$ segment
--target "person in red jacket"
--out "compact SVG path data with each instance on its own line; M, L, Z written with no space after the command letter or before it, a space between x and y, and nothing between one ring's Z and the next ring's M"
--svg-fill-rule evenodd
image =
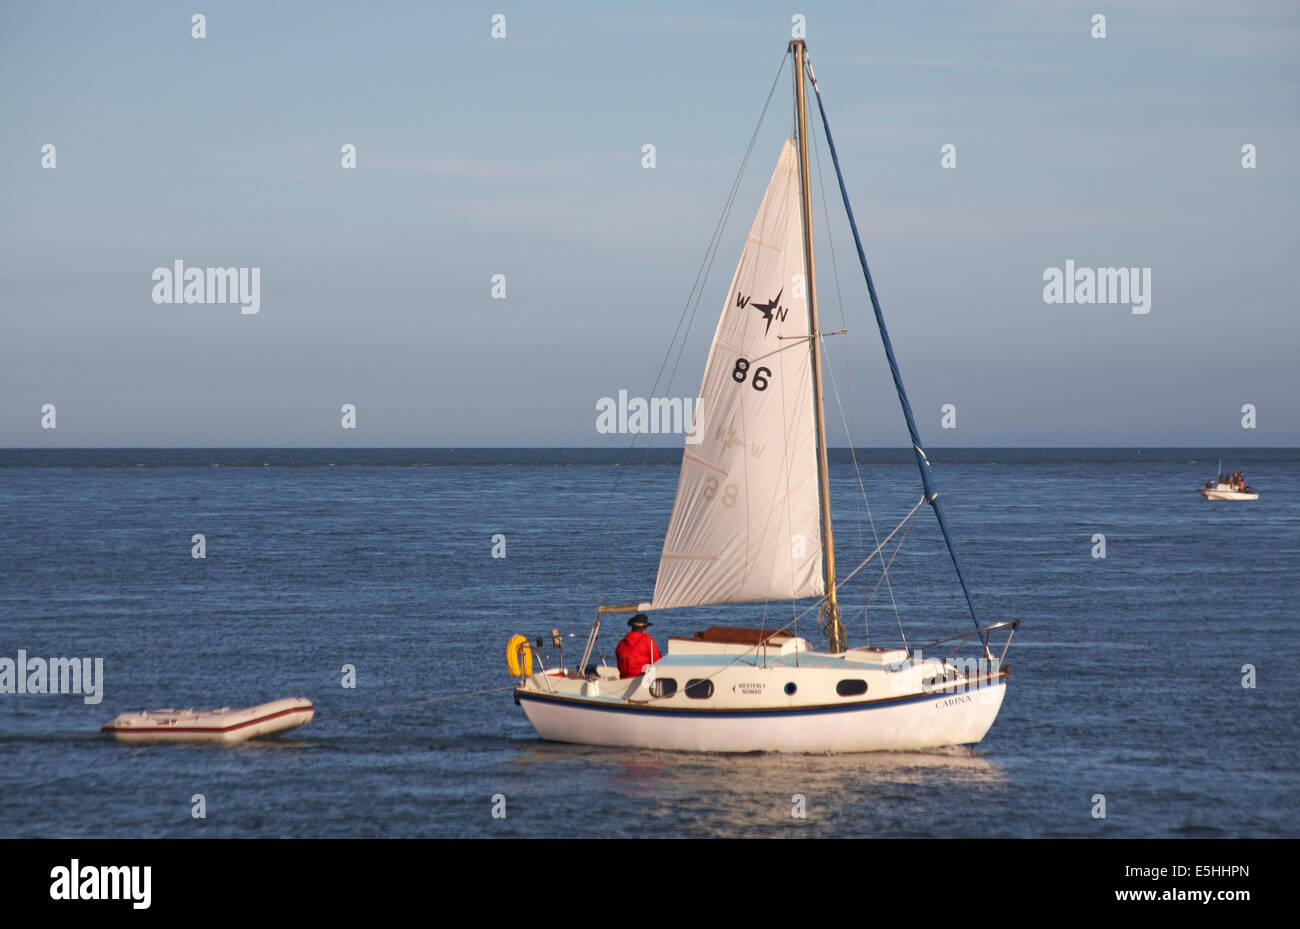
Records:
M621 679L640 676L645 665L654 663L662 657L652 637L644 631L650 624L645 614L636 614L628 623L630 631L616 647L616 657Z

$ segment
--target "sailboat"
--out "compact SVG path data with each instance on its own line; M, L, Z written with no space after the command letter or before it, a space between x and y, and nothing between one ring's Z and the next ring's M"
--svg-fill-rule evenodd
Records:
M560 742L707 752L855 752L922 749L979 742L991 727L1004 699L1010 669L1003 661L1018 620L980 625L912 416L848 199L822 101L802 39L786 49L793 56L796 137L785 140L731 281L707 359L691 434L683 452L679 480L651 600L630 605L600 604L581 659L574 668L561 666L534 670L531 640L516 635L507 648L516 701L543 739ZM822 336L817 313L805 72L814 90L881 336L915 451L923 493L904 523L927 503L938 517L975 629L936 644L942 657L928 657L922 648L847 645L837 588L864 564L837 580L822 392ZM829 639L823 652L790 627L711 625L691 636L669 637L665 654L626 678L615 668L589 664L602 616L746 602L797 601L814 597ZM1006 635L1000 654L993 656L991 635ZM880 555L896 527L866 560ZM551 646L563 646L559 630L553 630ZM979 657L956 657L968 645Z

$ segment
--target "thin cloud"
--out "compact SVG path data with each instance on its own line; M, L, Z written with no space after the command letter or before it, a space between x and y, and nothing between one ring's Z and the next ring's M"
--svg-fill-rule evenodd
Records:
M622 31L669 31L683 33L695 31L732 32L737 30L758 31L771 31L773 24L772 19L742 19L684 15L651 15L600 16L597 22L602 29Z
M884 56L862 56L859 57L831 59L833 63L846 64L858 64L963 70L995 70L1019 72L1062 72L1079 70L1054 64L1023 62L1004 60L986 60L943 58L888 57Z
M376 166L400 173L428 174L447 177L493 180L544 179L549 185L565 179L580 181L588 177L591 169L600 166L617 166L620 161L637 164L640 158L639 150L631 148L619 151L575 152L549 155L543 158L525 158L510 160L479 157L471 154L449 154L430 156L402 154L378 155L369 161Z
M536 177L546 171L546 166L533 162L509 162L462 156L429 157L417 156L379 156L371 160L375 166L402 173L417 173L453 177L499 180Z

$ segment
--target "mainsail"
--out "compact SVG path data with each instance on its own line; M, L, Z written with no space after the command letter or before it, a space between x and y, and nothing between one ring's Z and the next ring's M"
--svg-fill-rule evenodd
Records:
M734 602L821 596L824 592L815 423L802 238L797 148L793 139L787 139L744 247L710 349L691 434L685 448L673 510L661 558L653 600L641 608L657 609Z

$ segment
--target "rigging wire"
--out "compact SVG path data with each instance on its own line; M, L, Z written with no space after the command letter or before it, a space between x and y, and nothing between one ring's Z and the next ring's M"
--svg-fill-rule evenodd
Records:
M900 633L905 643L906 638L902 628L901 617L892 589L892 584L888 578L888 567L893 561L892 556L888 564L884 564L882 555L882 567L881 578L886 584L890 597L891 604L896 616ZM856 457L854 454L854 466L862 498L867 505L867 510L874 538L879 549L879 539L861 478L860 472L857 467ZM848 422L844 420L844 412L832 366L828 366L833 389L846 433L850 435L850 446L851 452L853 447ZM875 589L872 594L865 602L863 608L864 626L866 621L867 609L874 597ZM879 589L879 581L875 587Z
M845 332L845 358L846 391L849 405L848 420L852 422L852 394L848 356L848 344L847 321L843 298L843 294L838 274L838 266L830 221L820 158L820 151L815 132L813 132L813 153L817 171L818 186L823 204L822 214L829 248L833 272L832 276L841 318L841 327ZM855 507L856 525L860 549L862 545L861 516L862 508L860 503ZM854 443L846 424L846 435L849 439L851 454L854 449ZM856 474L858 469L855 455L853 461ZM863 488L862 501L867 499ZM841 404L841 414L843 420L843 408ZM861 482L859 474L859 487Z
M925 502L925 497L922 497L904 517L900 522L868 556L836 585L837 591L851 578L876 556L884 546L904 525L908 523ZM797 624L798 620L816 611L820 611L829 598L821 597L787 623L772 633L768 639ZM740 653L729 663L700 680L710 680L734 666L743 658L765 646L760 642ZM795 651L796 664L799 652Z
M912 442L923 487L942 533L958 579L964 593L972 621L980 637L986 658L991 657L988 640L980 623L972 595L963 571L938 498L939 494L931 479L929 461L924 451L885 324L883 312L867 262L865 253L853 214L819 88L813 77L813 87L847 216L879 331Z
M883 566L881 576L874 587L863 608L863 613L865 617L867 608L874 599L882 581L887 577L887 572L899 552L913 525L909 525L900 538L888 563ZM907 639L899 616L899 630L901 639L905 648L907 648ZM894 609L897 615L897 607L895 603ZM892 601L892 588L890 592Z
M849 364L848 337L847 332L845 336L844 362L849 410L847 418L834 376L833 365L826 365L829 371L849 446L855 477L859 486L861 501L865 506L874 541L878 546L879 537L863 482L859 463L856 457L856 445L849 424L852 420L852 403L851 368ZM833 271L833 276L843 329L848 329L842 293L838 276L838 268L830 222L818 142L816 132L812 133L819 188L823 204L823 214ZM901 619L886 568L882 572L899 626L900 634L903 635ZM870 639L867 607L873 598L868 598L863 607L864 629L869 644ZM859 551L862 546L861 519L861 505L855 509L858 521ZM808 69L811 76L811 67L808 63Z
M848 574L837 584L837 588L848 581L872 560L900 528L911 518L926 501L924 495L904 517L900 522L881 542L874 551L864 559Z
M784 70L787 53L783 53L781 61L738 171L734 180L683 308L673 335L651 390L651 397L656 395L666 367L680 332L681 342L665 389L670 389L682 357L712 265L746 169L781 75ZM653 444L652 434L647 443L614 544L610 549L597 591L597 601L603 600L603 591L622 541L634 499L642 478ZM597 536L601 532L622 476L620 468L596 529ZM581 582L581 569L574 585L574 599ZM628 449L635 447L638 436L634 435ZM681 327L684 321L686 325L684 333Z

